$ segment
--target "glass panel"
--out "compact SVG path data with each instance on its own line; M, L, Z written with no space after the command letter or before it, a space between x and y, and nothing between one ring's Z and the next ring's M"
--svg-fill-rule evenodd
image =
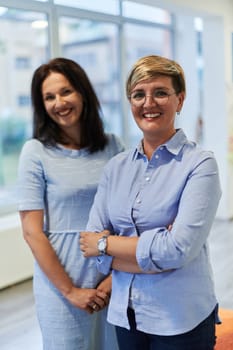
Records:
M123 1L122 7L123 15L124 16L137 19L149 21L157 23L166 24L171 24L171 16L169 12L162 9L150 6L139 4L133 3L129 1Z
M121 134L121 127L122 123L120 110L121 104L120 100L119 73L118 68L119 64L118 59L118 33L117 26L93 21L68 18L63 16L59 21L60 39L62 50L62 55L74 60L82 66L85 70L94 86L102 107L104 121L106 130L114 132L119 135Z
M14 200L15 196L14 194L17 171L17 162L20 150L25 140L31 136L31 123L30 90L31 78L33 70L44 61L48 52L48 38L46 26L47 22L44 14L5 8L0 8L0 33L4 33L0 38L0 63L1 69L0 92L0 128L1 132L0 137L0 212L2 213L12 209L15 205ZM42 29L34 26L36 20L43 24Z
M60 5L69 6L82 9L95 11L114 15L118 15L120 11L119 10L119 0L103 0L99 1L93 0L85 1L87 0L55 0L54 3Z
M164 56L172 58L172 42L171 31L163 29L149 26L143 26L131 24L124 24L124 35L126 42L131 44L126 46L126 62L127 70L130 70L132 66L138 58L142 57L146 55L152 55L152 54ZM130 112L129 113L129 135L130 145L134 145L138 143L141 133L136 125Z

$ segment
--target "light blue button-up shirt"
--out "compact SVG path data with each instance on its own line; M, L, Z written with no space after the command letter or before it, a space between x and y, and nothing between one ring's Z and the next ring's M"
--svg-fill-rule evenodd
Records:
M105 168L91 212L87 229L91 231L99 231L107 228L117 235L130 236L139 236L136 254L138 263L145 274L135 274L116 271L112 271L113 282L111 299L108 312L108 321L113 324L128 328L127 309L129 305L135 310L137 329L147 333L163 335L172 335L184 333L194 328L210 314L217 304L209 259L207 239L215 216L221 194L218 169L213 153L201 149L193 142L188 141L181 128L170 140L156 149L150 161L144 154L141 145L136 149L123 152L112 159ZM107 274L111 268L112 257L108 256L97 257L97 264L100 271ZM160 272L156 274L146 274L146 272ZM168 225L172 225L172 229L168 230Z

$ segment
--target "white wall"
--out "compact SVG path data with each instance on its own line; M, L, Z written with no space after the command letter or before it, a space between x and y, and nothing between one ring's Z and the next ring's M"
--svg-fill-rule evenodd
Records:
M203 1L197 0L165 0L161 1L155 0L142 0L143 3L170 9L176 13L178 20L177 26L178 32L176 48L176 55L175 59L182 63L186 73L187 87L191 81L190 91L191 97L187 96L184 112L184 119L180 121L180 124L192 139L192 133L193 121L197 112L197 105L195 105L195 94L196 82L192 70L193 38L189 23L191 17L198 16L202 18L204 23L203 36L204 60L204 105L203 109L204 129L204 147L214 151L219 166L221 183L223 192L217 214L217 218L226 219L233 218L233 137L233 70L232 44L233 22L233 0L207 0ZM232 148L231 161L229 156L230 139Z
M178 0L169 2L176 3L183 7L187 10L188 5L193 9L195 13L203 18L204 27L203 32L204 66L204 106L203 110L204 118L204 138L205 140L204 147L213 150L218 162L223 193L218 210L217 216L224 219L233 218L233 180L231 176L233 169L233 161L229 161L229 146L230 140L233 136L233 110L232 106L233 90L232 80L233 76L232 67L233 67L232 46L233 20L233 1L229 0L221 1L215 0L203 1ZM178 12L183 13L179 8Z
M17 215L11 215L0 219L0 285L0 289L8 286L31 277L33 272L33 260L31 252L29 248L22 237L19 220Z

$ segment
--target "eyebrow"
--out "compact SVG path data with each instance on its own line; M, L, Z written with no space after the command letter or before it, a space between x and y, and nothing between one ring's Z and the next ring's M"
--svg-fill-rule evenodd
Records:
M165 90L169 91L170 88L163 86L159 87L155 87L151 89L155 91L156 90ZM143 91L146 89L142 87L143 88L137 88L134 90L131 91L133 92L139 91Z

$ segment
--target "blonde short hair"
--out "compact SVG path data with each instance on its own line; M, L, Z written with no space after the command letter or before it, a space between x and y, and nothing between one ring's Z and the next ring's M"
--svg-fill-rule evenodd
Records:
M126 82L126 92L129 99L131 92L135 85L144 80L147 80L161 75L171 77L173 86L177 94L181 92L186 93L186 89L185 78L184 72L181 66L176 62L167 58L160 56L154 55L150 55L141 58L137 60L135 64L134 64Z

